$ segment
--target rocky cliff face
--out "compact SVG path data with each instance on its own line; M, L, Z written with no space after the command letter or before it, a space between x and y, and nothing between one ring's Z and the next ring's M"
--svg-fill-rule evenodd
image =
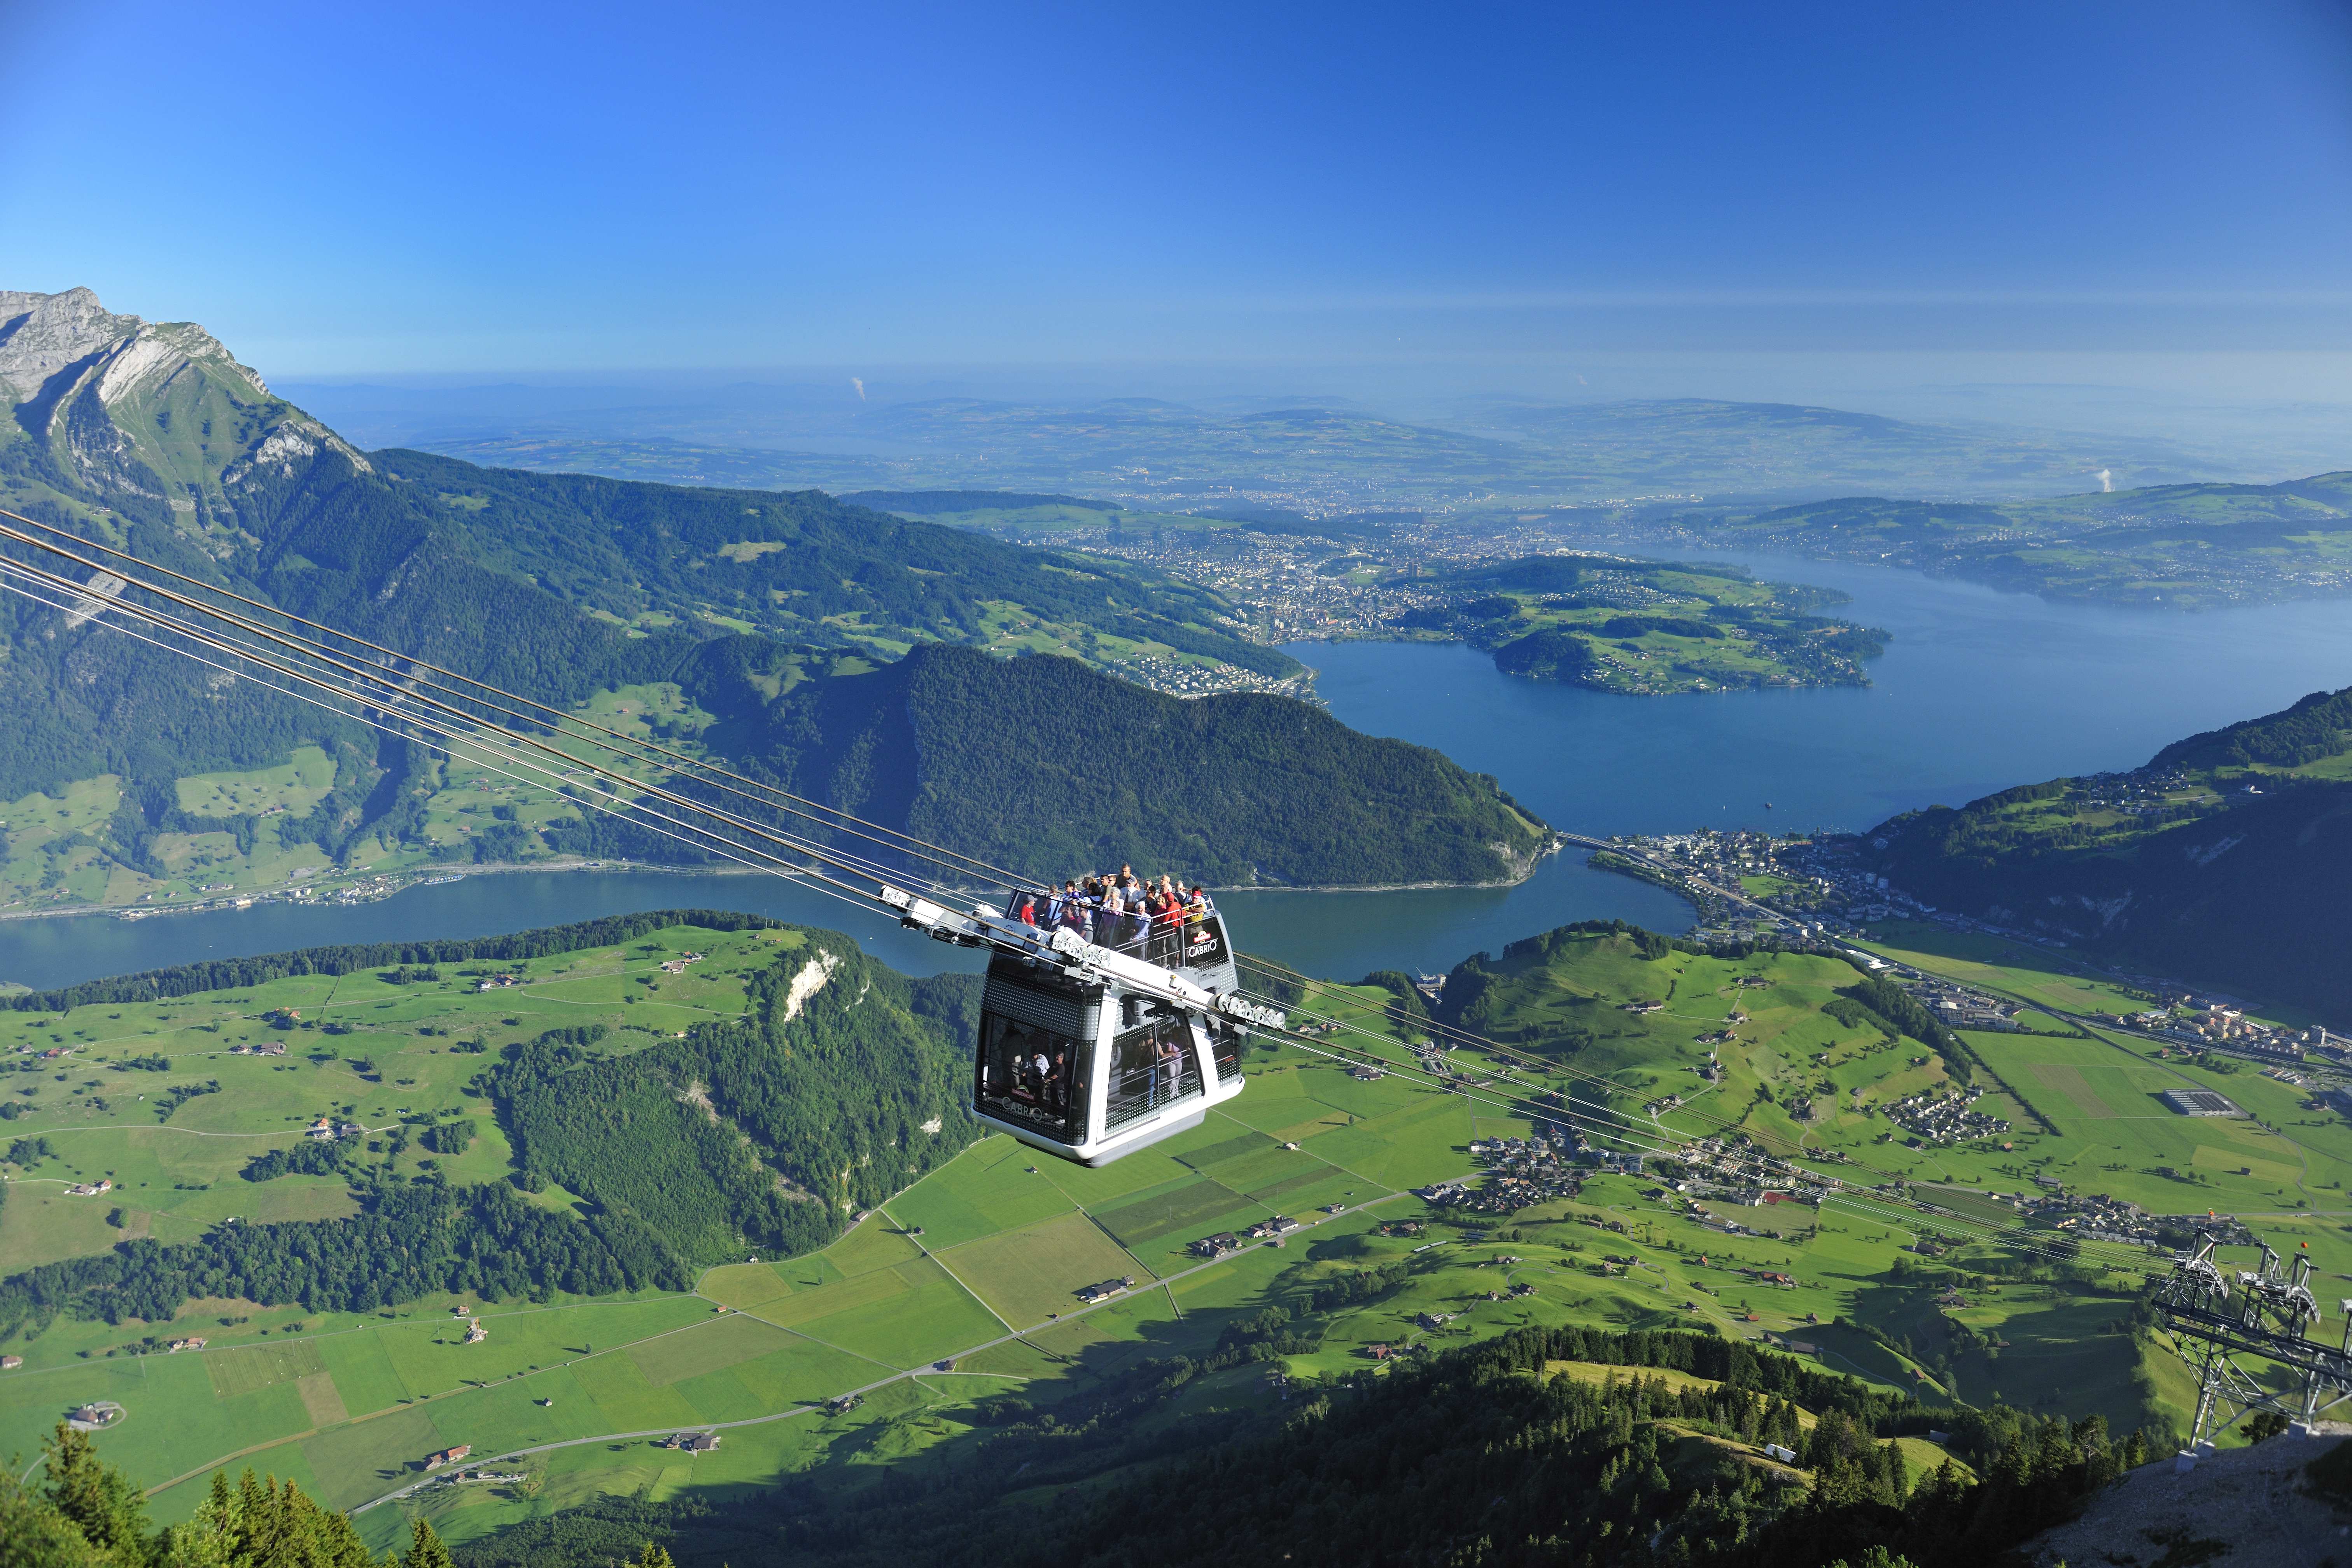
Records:
M156 323L107 310L91 289L78 288L53 294L0 290L0 394L13 408L12 427L0 427L0 477L9 506L70 524L101 522L115 511L171 520L198 534L248 528L255 507L323 456L360 472L367 461L320 423L270 393L261 376L194 323Z

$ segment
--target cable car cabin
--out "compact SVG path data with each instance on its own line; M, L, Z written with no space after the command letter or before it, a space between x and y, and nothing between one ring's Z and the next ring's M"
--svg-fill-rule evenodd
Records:
M1048 1152L1095 1167L1202 1123L1207 1109L1241 1094L1243 1028L1226 1016L1136 989L1100 969L1078 977L1053 959L999 949L987 969L976 1054L973 1109L980 1121ZM1100 947L1147 962L1199 987L1223 993L1236 989L1236 966L1221 920L1213 914L1162 932L1109 932Z

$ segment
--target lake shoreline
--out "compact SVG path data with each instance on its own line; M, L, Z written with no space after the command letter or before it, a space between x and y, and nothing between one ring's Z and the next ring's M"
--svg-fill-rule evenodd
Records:
M750 867L698 867L653 862L558 858L541 861L468 863L466 867L413 878L382 893L362 900L291 898L285 884L239 894L245 903L226 900L176 906L83 905L0 912L0 922L98 918L135 922L173 915L222 915L254 912L268 908L350 909L383 901L423 887L444 885L478 876L555 873L623 873L714 879L769 877L777 881L808 886L798 878ZM1360 894L1414 891L1504 889L1518 887L1533 877L1547 859L1569 846L1569 840L1555 834L1546 845L1527 858L1517 875L1493 880L1327 885L1246 884L1206 887L1210 892ZM320 883L300 885L331 888L347 884ZM964 888L954 891L976 893L990 889Z

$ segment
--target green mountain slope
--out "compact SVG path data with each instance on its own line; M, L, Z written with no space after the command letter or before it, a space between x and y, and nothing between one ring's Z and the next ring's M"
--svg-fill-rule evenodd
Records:
M680 674L722 710L705 740L796 790L1013 869L1058 878L1129 863L1224 885L1326 885L1496 881L1522 876L1549 842L1547 829L1501 795L1491 779L1468 774L1431 749L1359 734L1318 710L1286 699L1243 693L1181 700L1097 675L1071 658L992 659L970 649L930 646L878 670L805 682L770 700L763 689L782 653L742 641L704 650L701 674Z
M1725 523L1693 520L1694 537L1895 563L2062 598L2167 605L2177 607L2337 594L2352 588L2352 472L2334 472L2273 484L2187 484L1986 504L1853 497L1787 507Z
M1821 617L1814 611L1844 600L1836 591L1759 581L1739 566L1645 561L1619 556L1550 554L1441 571L1430 584L1443 598L1398 618L1400 627L1441 630L1491 651L1505 673L1621 692L1655 694L1730 689L1868 684L1861 661L1882 653L1887 633Z
M482 469L423 453L360 454L262 386L198 328L152 328L76 293L0 298L0 374L18 402L0 454L5 503L189 574L624 728L691 743L1001 861L1067 869L1123 859L1202 876L1300 883L1493 880L1523 872L1543 832L1436 753L1356 736L1314 709L1276 698L1184 710L1083 670L1145 655L1268 681L1297 668L1284 654L1241 639L1216 594L1106 561L1033 550L809 494L714 490ZM587 820L557 793L439 757L222 670L206 668L15 595L0 600L1 908L186 905L209 894L456 862L531 860L564 852L671 858L667 841ZM945 643L1004 654L1062 653L1019 674L976 653L859 684L878 662Z
M464 540L470 555L616 622L646 625L688 622L760 631L798 644L866 647L894 658L918 642L938 641L989 647L1025 646L1013 629L1023 622L1066 629L1091 651L1104 637L1149 644L1278 677L1297 671L1295 659L1233 635L1238 617L1209 589L1097 559L1023 551L965 531L887 515L814 492L751 492L623 482L592 476L485 468L415 451L376 454L391 482L413 488Z
M1958 809L1937 807L1895 817L1864 836L1870 865L1926 902L2071 941L2153 972L2237 988L2319 1012L2336 1025L2352 1022L2352 974L2342 957L2352 946L2352 920L2340 893L2352 871L2352 690L2312 694L2284 711L2174 742L2135 774L2060 779L1998 793Z

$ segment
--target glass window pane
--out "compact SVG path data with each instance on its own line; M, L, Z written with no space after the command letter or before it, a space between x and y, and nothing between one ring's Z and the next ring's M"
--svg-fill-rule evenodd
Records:
M1191 1030L1187 1020L1162 1018L1114 1037L1105 1124L1106 1131L1151 1113L1172 1102L1202 1092L1198 1056L1192 1048Z
M992 1013L983 1015L976 1068L975 1103L982 1112L1021 1125L1061 1142L1076 1143L1085 1141L1087 1100L1084 1050L1076 1040L1041 1026Z

